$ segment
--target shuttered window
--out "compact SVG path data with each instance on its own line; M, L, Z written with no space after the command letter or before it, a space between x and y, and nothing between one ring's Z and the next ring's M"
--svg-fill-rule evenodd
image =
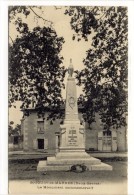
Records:
M37 129L38 133L44 133L44 121L37 121Z

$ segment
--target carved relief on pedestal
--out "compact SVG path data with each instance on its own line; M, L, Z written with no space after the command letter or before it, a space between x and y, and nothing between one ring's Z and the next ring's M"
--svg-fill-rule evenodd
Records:
M68 101L69 102L69 106L70 106L72 110L75 105L75 98L74 97L70 97Z

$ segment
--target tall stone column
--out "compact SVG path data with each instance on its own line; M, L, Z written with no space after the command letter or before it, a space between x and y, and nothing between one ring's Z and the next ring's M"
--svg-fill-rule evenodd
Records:
M73 78L73 74L74 68L73 70L72 60L70 60L70 65L68 69L68 73L69 73L67 81L66 92L66 99L65 114L65 118L64 123L69 123L67 122L73 121L79 123L78 114L77 98L77 94L76 87L75 78Z
M72 60L70 60L70 64L68 70L68 76L66 88L66 98L65 113L65 117L63 125L60 126L61 130L61 140L60 149L59 147L60 152L75 152L76 155L76 152L85 152L85 141L84 130L84 126L82 125L80 125L80 121L78 115L78 114L77 95L75 79L73 76L73 73L74 69L72 64Z

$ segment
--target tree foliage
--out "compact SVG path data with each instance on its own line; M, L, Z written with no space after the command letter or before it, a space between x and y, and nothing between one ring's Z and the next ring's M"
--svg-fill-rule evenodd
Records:
M90 123L94 121L96 112L99 112L104 128L108 130L111 127L118 128L126 125L127 99L127 63L128 59L127 54L128 47L127 38L128 25L127 8L125 7L69 7L64 14L70 15L71 19L70 23L72 28L75 32L72 38L73 40L77 38L78 42L79 41L84 38L87 42L91 33L95 33L94 34L91 45L89 49L86 53L86 57L83 61L85 68L81 71L76 71L77 74L76 77L78 80L78 85L83 85L84 95L80 95L79 102L83 104L84 108L83 113L87 113L83 117Z
M55 31L52 27L42 27L36 26L33 30L29 30L28 25L21 20L17 18L16 23L17 31L22 35L16 38L10 46L9 44L9 106L12 106L15 101L22 101L21 108L26 109L33 103L39 109L39 113L43 114L44 107L50 107L51 105L52 110L56 111L63 102L61 94L61 89L65 87L63 81L66 71L62 64L63 57L60 54L64 41L63 37L58 37ZM16 7L9 12L15 17L18 12L22 12L26 15L30 14L27 8L23 7Z
M9 6L8 12L9 14L9 22L11 23L13 22L15 26L17 31L21 34L18 35L22 35L22 34L27 32L28 30L28 23L24 22L27 17L27 20L31 13L32 15L33 13L33 19L34 21L36 17L36 20L41 19L43 22L44 26L49 27L47 26L52 27L52 22L42 17L43 12L42 10L41 12L42 8L41 6ZM35 12L37 11L40 11L41 15L37 15L39 14ZM12 38L10 36L10 38L12 41L13 42Z
M13 128L14 122L12 121L10 121L8 127L8 132L9 136L17 134L20 135L21 133L21 126L22 125L18 124L14 127Z

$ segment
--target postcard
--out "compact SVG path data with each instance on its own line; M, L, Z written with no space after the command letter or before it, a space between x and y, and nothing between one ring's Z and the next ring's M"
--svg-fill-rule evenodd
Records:
M128 136L128 7L123 5L67 5L31 5L26 3L25 5L8 5L8 45L8 75L9 79L8 82L9 88L8 95L9 105L8 156L8 172L9 194L65 194L126 195L128 188L128 165L127 161L128 141L127 134Z

